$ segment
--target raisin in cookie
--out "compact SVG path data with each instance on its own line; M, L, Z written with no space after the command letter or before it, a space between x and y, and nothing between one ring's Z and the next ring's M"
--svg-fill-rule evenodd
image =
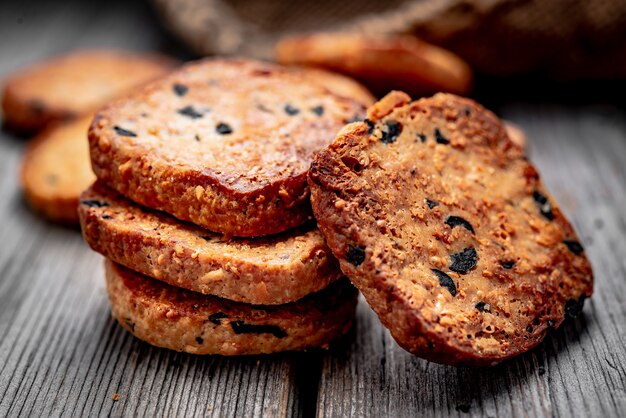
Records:
M26 134L34 133L49 123L74 117L91 111L132 87L163 75L173 69L177 62L165 57L152 54L143 54L111 50L86 50L76 52L36 64L29 68L22 69L6 78L2 106L5 125L12 130Z
M108 258L141 273L179 287L232 300L254 304L281 304L297 300L313 292L323 289L341 276L337 261L332 255L319 230L312 225L267 238L247 239L229 239L190 224L184 223L162 213L148 210L135 205L101 184L97 183L82 194L79 210L84 238L93 249Z
M360 290L399 344L409 351L432 361L453 364L494 364L536 346L551 328L557 328L566 317L578 313L592 292L593 280L591 268L575 232L543 185L536 170L526 159L522 148L510 140L501 122L490 112L470 100L444 94L412 102L405 93L393 92L368 110L368 120L346 126L329 147L317 155L310 169L311 196L314 213L330 248L339 260L343 271Z
M27 201L35 210L47 218L60 223L77 224L78 220L77 208L80 194L86 188L95 180L89 161L89 154L87 136L87 132L93 116L89 115L73 121L67 122L50 127L41 132L28 146L23 158L21 168L21 184Z
M306 71L253 61L209 59L192 63L120 101L114 103L98 113L89 132L91 159L96 176L124 195L143 205L168 212L178 218L224 234L247 237L273 234L298 226L312 218L306 176L313 153L329 144L336 133L349 120L364 115L365 106L357 101L335 94L312 80Z
M276 46L276 58L278 62L291 65L305 65L323 68L348 75L360 81L377 94L385 94L393 89L401 89L416 95L431 94L440 91L463 94L470 90L473 78L471 69L461 58L448 51L410 36L390 37L342 33L316 33L318 34L290 37L281 40Z
M357 302L357 292L345 278L332 284L325 290L308 296L300 301L283 305L271 306L252 305L234 302L177 288L139 274L107 260L105 266L107 289L113 315L122 326L138 338L156 346L196 354L245 355L271 353L315 347L326 348L331 341L346 333L351 327Z

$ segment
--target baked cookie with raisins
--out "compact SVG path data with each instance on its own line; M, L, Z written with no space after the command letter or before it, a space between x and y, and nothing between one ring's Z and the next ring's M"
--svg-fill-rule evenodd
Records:
M188 64L164 78L110 105L98 113L89 132L91 161L96 176L127 197L145 206L167 212L182 220L189 221L213 231L234 236L249 237L278 233L300 225L311 219L307 173L313 154L331 142L335 134L347 121L364 116L366 104L335 93L310 77L306 70L247 60L206 59Z
M182 222L161 212L152 211L134 204L98 182L82 194L78 211L80 215L83 235L90 247L104 256L133 270L181 288L251 304L274 305L298 300L311 293L321 290L342 276L338 264L317 228L311 224L273 236L250 239L225 237L194 225Z
M593 277L590 264L575 232L543 185L536 170L525 156L522 148L508 137L506 130L496 116L471 100L444 93L413 102L405 93L393 92L368 110L368 119L345 127L330 146L315 157L309 175L313 210L319 226L343 271L358 288L400 345L410 352L436 362L451 364L492 365L530 349L540 343L550 329L559 327L565 318L581 311L585 298L592 295Z
M246 355L271 353L319 347L327 348L330 342L345 334L351 328L359 293L345 278L334 283L324 290L310 295L299 301L282 305L266 306L239 303L178 288L139 274L105 259L106 285L113 317L127 330L138 338L158 347L195 354Z
M38 63L9 75L4 81L5 85L2 100L4 124L11 130L24 134L31 134L37 132L50 123L70 119L95 110L103 104L132 88L163 75L172 70L179 62L165 56L151 54L104 49L76 51Z

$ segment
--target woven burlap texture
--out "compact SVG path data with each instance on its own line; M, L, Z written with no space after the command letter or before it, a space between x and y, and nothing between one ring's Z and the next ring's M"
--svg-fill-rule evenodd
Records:
M463 57L480 73L502 76L524 74L540 74L562 79L579 79L626 78L626 0L403 0L378 1L374 0L324 0L300 2L284 0L154 0L165 25L196 52L203 55L222 54L271 59L274 43L282 36L319 31L346 31L377 35L412 34L453 51Z

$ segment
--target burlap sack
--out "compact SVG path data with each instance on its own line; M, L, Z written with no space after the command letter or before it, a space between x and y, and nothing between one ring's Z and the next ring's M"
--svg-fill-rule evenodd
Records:
M535 73L562 79L626 78L626 0L387 0L324 0L300 2L284 0L154 0L166 26L199 54L232 54L271 59L273 46L277 39L288 34L319 31L355 31L373 34L386 34L410 33L454 51L468 61L480 73L503 76Z

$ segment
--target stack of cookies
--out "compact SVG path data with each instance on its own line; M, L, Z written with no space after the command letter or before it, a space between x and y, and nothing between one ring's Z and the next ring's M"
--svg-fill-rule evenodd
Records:
M367 91L353 80L317 70L299 70L247 60L205 60L189 64L97 112L89 132L90 158L98 181L80 196L79 215L84 237L91 247L105 256L106 281L113 315L125 329L151 344L189 353L233 355L267 353L324 346L351 328L358 293L345 278L312 217L307 180L308 169L314 153L324 148L347 122L364 119L366 106L373 100Z

